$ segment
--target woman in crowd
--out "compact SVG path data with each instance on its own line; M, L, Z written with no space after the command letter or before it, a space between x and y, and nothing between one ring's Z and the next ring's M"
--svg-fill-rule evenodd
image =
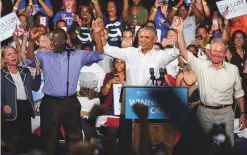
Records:
M126 80L125 73L125 63L123 60L119 59L114 59L114 68L112 72L106 74L103 84L102 91L102 96L106 96L104 103L105 112L108 114L112 115L114 114L113 101L113 89L112 85L115 84L120 84L125 85Z
M146 22L148 18L148 12L146 8L142 7L141 2L141 0L132 0L132 4L133 4L130 9L130 13L128 15L128 24L132 27L139 26L143 26Z
M23 0L17 0L13 8L13 12L18 12L18 14L25 14L27 16L31 14L31 15L35 15L36 13L41 12L45 14L47 18L46 22L47 21L48 23L48 18L51 17L53 17L54 13L54 11L51 3L50 0ZM27 2L27 1L28 1L28 5Z
M76 0L63 0L62 3L62 5L61 10L56 13L53 19L53 21L54 27L55 25L59 20L63 20L66 21L69 31L71 30L71 27L74 21L76 16L75 15L76 11L77 13L77 9Z
M178 48L178 38L177 31L174 29L169 29L167 32L166 37L162 40L162 44L164 48L173 48L174 46ZM169 78L172 79L169 81L175 81L175 79L177 75L179 70L178 63L178 59L176 59L174 60L167 65L165 67L169 76L170 74L173 78L174 79Z
M120 47L121 45L121 37L122 33L120 33L124 30L125 26L125 23L128 19L128 0L124 0L123 3L123 9L122 14L119 18L117 15L117 9L115 1L112 0L108 1L107 6L107 15L103 15L98 0L94 0L91 2L93 2L97 17L103 19L105 28L108 29L108 36L109 34L108 41L109 45L113 46L117 46Z
M189 108L192 109L200 104L200 102L198 86L196 82L197 81L195 73L192 71L188 64L184 62L182 57L180 55L179 60L179 64L183 69L183 71L180 71L177 76L176 81L176 85L179 86L187 87L189 92ZM198 108L194 108L196 109Z
M232 36L232 40L231 40L229 48L232 55L230 62L238 67L240 74L243 69L243 59L245 54L246 56L247 48L247 39L246 35L243 31L239 30L238 30L234 32Z
M1 77L2 75L1 82L1 93L2 123L2 138L6 143L11 152L17 153L21 149L28 149L27 147L31 145L30 137L32 133L31 130L31 121L30 117L34 117L34 108L32 94L32 90L38 91L41 83L40 70L39 66L39 62L36 62L36 75L34 80L27 68L17 67L18 61L18 56L15 48L9 45L6 46L2 47L1 52Z

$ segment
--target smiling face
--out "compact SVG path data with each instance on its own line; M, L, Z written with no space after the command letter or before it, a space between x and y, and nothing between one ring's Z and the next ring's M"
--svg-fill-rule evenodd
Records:
M111 17L115 17L116 15L116 5L113 1L109 1L111 2L108 2L107 7L108 16Z
M166 38L174 42L175 44L178 40L178 36L177 33L173 30L168 30L167 35L167 37Z
M153 31L146 29L142 29L144 30L140 30L138 34L138 38L139 44L140 45L142 50L145 50L152 49L154 44L157 40L157 38L155 34L154 35Z
M20 23L22 24L24 30L27 30L27 19L24 15L20 15L22 16L19 16Z
M18 61L18 57L15 49L11 47L7 47L6 49L1 52L5 52L2 54L2 61L8 66L16 66Z
M87 6L82 6L80 10L81 19L86 20L88 18L89 12L89 7Z
M234 39L234 43L237 48L242 48L242 47L244 43L244 38L242 33L237 33Z
M222 63L226 55L226 45L225 47L224 43L218 42L212 42L211 44L210 57L213 64L218 64Z
M188 10L183 4L179 9L178 13L180 17L184 20L188 17Z
M114 64L116 73L119 73L125 70L125 62L123 60L119 59L115 59Z

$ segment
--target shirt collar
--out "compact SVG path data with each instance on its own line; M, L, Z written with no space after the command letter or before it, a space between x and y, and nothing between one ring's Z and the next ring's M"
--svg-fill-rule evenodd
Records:
M223 63L220 69L225 68L223 69L227 69L226 62L224 60ZM210 60L207 61L207 66L210 67L214 67L212 65L212 61Z
M152 56L153 55L155 51L154 46L150 51L145 54L149 54L148 53ZM138 47L138 52L142 53L142 51L140 47Z

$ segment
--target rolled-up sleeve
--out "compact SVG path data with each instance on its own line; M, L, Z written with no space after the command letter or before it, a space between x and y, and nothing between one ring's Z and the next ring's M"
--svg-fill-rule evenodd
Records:
M98 52L94 51L91 52L87 51L80 51L81 55L81 66L87 65L90 64L96 63L103 59L103 58Z
M124 51L125 50L115 46L111 46L108 44L106 44L103 49L104 49L104 54L112 57L120 59L126 61L126 52Z
M192 53L188 51L188 63L190 66L193 72L198 73L199 73L199 68L201 67L201 63L199 59L192 54Z
M162 52L162 57L161 58L165 66L169 63L176 59L179 55L179 48L178 50L175 46L174 48L170 48L166 49L163 51Z
M245 94L243 89L242 88L241 82L241 78L239 74L238 68L236 67L234 67L235 71L234 72L235 79L234 88L234 92L233 97L234 95L235 99L237 99L244 96L244 94Z

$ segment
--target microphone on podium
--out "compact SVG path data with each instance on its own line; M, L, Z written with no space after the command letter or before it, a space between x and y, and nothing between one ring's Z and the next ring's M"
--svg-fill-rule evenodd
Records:
M154 75L154 68L150 68L149 70L150 76L151 81L152 79L152 85L155 86L155 81L156 79Z
M163 86L165 80L164 77L165 72L163 68L159 68L159 72L160 76L157 80L157 86Z

